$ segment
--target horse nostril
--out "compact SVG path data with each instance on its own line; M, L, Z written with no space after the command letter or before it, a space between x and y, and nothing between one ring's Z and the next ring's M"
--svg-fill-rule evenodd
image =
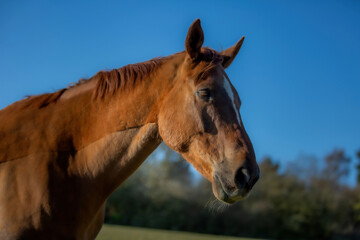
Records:
M235 175L235 182L236 186L240 189L244 188L247 183L248 183L250 179L250 175L248 170L244 167L242 167L238 169Z

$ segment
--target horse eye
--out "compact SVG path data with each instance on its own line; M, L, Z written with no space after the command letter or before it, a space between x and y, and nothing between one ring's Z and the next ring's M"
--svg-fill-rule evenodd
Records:
M211 97L211 93L210 89L204 88L206 89L201 89L197 91L197 95L201 98L206 101L209 101Z

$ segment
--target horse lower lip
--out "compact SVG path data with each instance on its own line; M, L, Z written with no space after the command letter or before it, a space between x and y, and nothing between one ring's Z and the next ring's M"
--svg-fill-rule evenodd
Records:
M233 202L232 198L229 193L225 190L223 185L221 181L217 175L215 175L214 178L214 183L217 187L217 192L219 200L220 200L227 203L234 203L234 200Z
M213 184L216 184L218 188L218 192L219 200L223 201L224 202L229 203L231 204L243 199L246 197L247 193L244 193L244 191L240 189L237 189L230 193L224 188L223 184L220 179L216 174L214 177L215 183Z
M220 199L218 199L229 204L232 204L242 199L243 199L243 197L239 195L231 196L229 196L222 188L221 191L219 194Z
M230 194L227 195L231 198L234 198L240 195L239 190L236 190L234 191Z
M222 188L219 193L219 198L224 201L225 201L230 198L228 196L226 193Z

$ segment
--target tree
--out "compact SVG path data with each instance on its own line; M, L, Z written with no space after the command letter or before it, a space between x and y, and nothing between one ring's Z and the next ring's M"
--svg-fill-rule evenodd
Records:
M356 166L357 172L357 185L360 186L360 149L357 153L358 162Z
M296 176L300 181L302 181L308 185L310 185L313 180L319 176L320 170L320 160L316 157L312 155L309 155L301 154L293 161L288 162L287 164L286 173L290 175Z
M325 163L326 165L323 171L323 177L334 184L338 185L338 184L342 183L342 180L348 175L351 161L351 159L345 155L344 151L342 150L335 149L334 151L329 154L325 157Z

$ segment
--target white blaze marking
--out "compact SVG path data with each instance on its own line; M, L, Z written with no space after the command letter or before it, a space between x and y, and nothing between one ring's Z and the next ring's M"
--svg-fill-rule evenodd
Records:
M236 114L238 121L239 125L242 126L241 124L239 111L238 110L236 107L235 102L234 93L232 89L231 85L228 78L226 77L224 77L224 87L227 93L233 104L234 110Z

